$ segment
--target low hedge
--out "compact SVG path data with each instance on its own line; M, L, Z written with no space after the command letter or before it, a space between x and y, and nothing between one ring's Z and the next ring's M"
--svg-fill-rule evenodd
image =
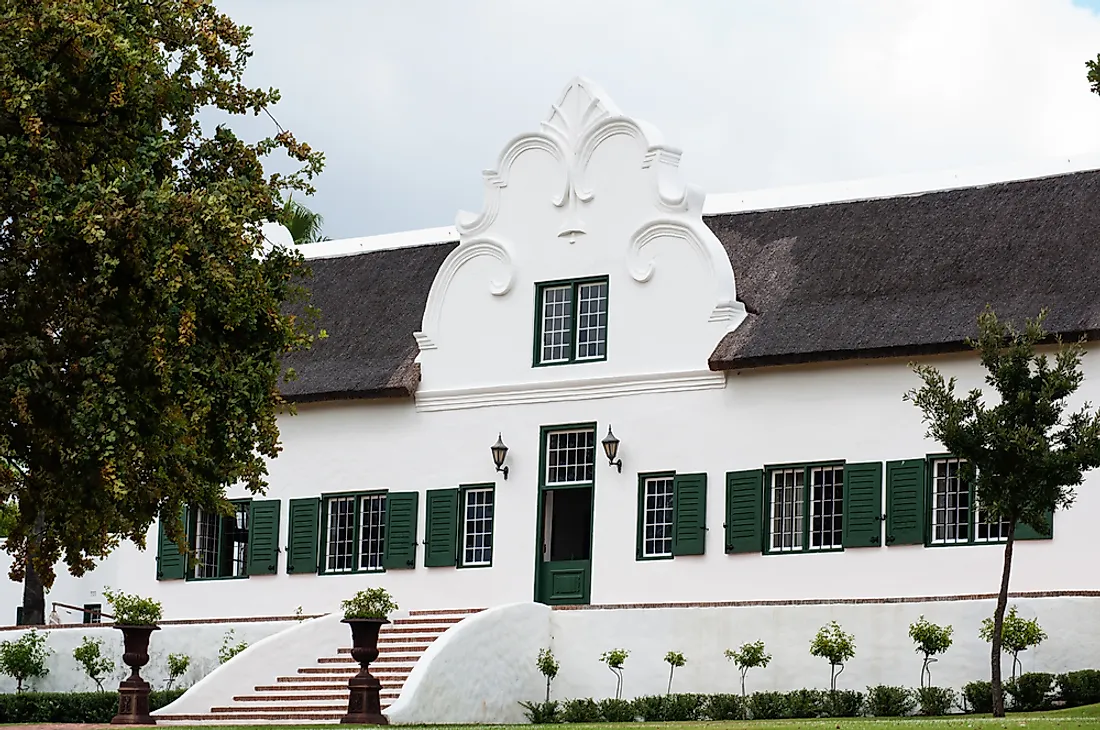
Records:
M87 723L106 724L117 714L119 697L117 692L99 692L71 693L47 693L25 692L13 694L0 694L0 724L31 723ZM154 710L166 706L184 693L183 689L155 691L150 694L150 709Z
M1100 703L1100 670L1092 669L1086 669L1057 675L1056 680L1058 696L1064 702L1066 707L1073 707Z

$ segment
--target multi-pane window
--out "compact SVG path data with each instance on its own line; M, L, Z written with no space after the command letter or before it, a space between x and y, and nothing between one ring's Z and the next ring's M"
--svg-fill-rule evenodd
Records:
M492 548L494 501L494 489L490 488L471 488L463 491L463 514L462 527L463 533L462 566L489 566L492 561Z
M536 337L536 364L544 365L606 359L607 350L608 281L603 279L541 285L537 289L538 323Z
M102 615L102 604L83 604L83 616L82 623L87 624L97 624L101 623Z
M234 502L233 514L228 516L198 507L193 508L193 520L190 531L194 553L194 560L192 577L196 579L236 577L247 577L249 523L249 502Z
M973 542L999 542L1007 539L1009 523L1005 521L993 521L979 503L970 484L961 477L963 460L951 457L933 458L931 464L931 544L965 544Z
M643 485L642 506L642 520L641 557L647 558L672 556L673 548L674 494L674 481L673 476L646 478Z
M545 485L579 484L594 482L596 431L591 429L560 430L546 432L545 457Z
M364 495L345 495L328 498L325 503L326 518L324 544L325 549L324 572L333 573L382 570L385 550L386 494L368 494Z
M770 469L767 485L768 531L767 543L769 552L777 553L841 549L843 545L844 497L844 465L810 465Z

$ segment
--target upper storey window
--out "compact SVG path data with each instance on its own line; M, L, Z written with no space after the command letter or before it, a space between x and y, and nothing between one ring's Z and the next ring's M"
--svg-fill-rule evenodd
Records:
M608 286L607 277L580 280L543 283L536 286L537 318L536 322L535 365L563 364L576 362L605 360L607 344Z

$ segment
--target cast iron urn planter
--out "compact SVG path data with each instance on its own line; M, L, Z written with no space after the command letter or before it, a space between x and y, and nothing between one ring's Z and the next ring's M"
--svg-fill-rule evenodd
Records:
M155 719L149 715L149 701L150 685L140 677L139 669L147 664L149 660L148 649L151 632L160 629L154 625L119 625L114 626L123 632L124 642L123 662L132 670L131 675L120 683L118 714L111 720L111 724L142 725L155 724Z
M359 724L388 725L388 719L381 713L380 696L381 683L369 673L368 665L379 657L378 642L379 632L383 624L390 623L388 619L370 618L351 618L342 620L351 626L353 645L351 651L352 656L361 666L360 672L349 680L350 695L347 714L340 720L341 724Z

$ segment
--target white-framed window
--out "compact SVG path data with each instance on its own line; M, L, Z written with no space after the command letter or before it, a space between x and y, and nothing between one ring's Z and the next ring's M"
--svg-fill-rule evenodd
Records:
M372 493L360 495L339 495L327 497L324 501L325 527L323 573L373 572L382 570L385 550L386 493Z
M801 551L803 547L804 469L778 469L771 472L770 499L770 543L772 552L784 552Z
M249 501L231 503L234 509L232 515L224 515L196 506L193 511L193 522L191 530L195 561L191 576L195 579L247 577L249 519Z
M953 457L935 457L930 460L931 474L931 544L943 545L999 542L1007 540L1009 521L991 521L988 512L981 506L972 486L962 478L962 466L966 460Z
M594 481L596 436L594 427L582 429L552 430L545 432L545 464L544 485L565 485L590 483Z
M823 466L810 468L811 487L810 500L810 550L824 550L842 547L843 543L844 481L844 466Z
M844 483L845 467L843 463L818 463L774 467L767 470L766 506L768 510L766 544L768 553L779 553L838 550L843 549L843 537L845 504Z
M491 565L493 549L493 528L495 493L492 487L465 488L462 495L463 509L462 531L463 535L461 561L462 567L486 566Z
M641 558L671 557L673 552L674 491L674 478L670 475L645 478L642 483L643 492L641 496L642 519Z
M549 365L606 359L607 347L609 292L608 281L605 277L597 279L537 284L537 304L538 308L535 365Z

